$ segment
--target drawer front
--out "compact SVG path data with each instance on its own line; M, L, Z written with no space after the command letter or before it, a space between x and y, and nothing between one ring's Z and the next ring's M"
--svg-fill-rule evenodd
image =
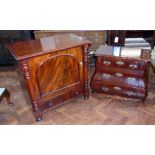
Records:
M99 93L104 93L112 95L118 95L126 97L136 98L140 98L140 99L145 97L146 96L146 92L145 89L138 89L130 87L125 87L117 85L112 85L111 83L111 85L100 83L95 83L95 85L93 85L94 92L95 91Z
M122 68L124 69L125 67L125 69L134 70L132 71L137 70L144 69L146 64L147 63L145 63L141 61L136 60L122 59L122 58L120 59L112 57L98 57L97 67L100 68L102 67L100 66L104 67L108 67L109 69L109 67Z
M119 77L125 77L125 76L128 77L133 77L137 78L142 77L145 75L145 70L139 69L141 70L133 70L126 68L118 68L114 66L109 67L105 66L101 66L103 67L100 67L100 72L102 73L107 72L105 73L113 74ZM122 73L122 76L121 75Z
M42 111L46 110L46 109L54 107L52 108L54 108L63 104L64 104L70 100L72 100L80 97L83 96L83 87L80 85L76 85L78 86L73 86L69 88L68 89L63 91L63 90L57 94L58 93L53 94L49 99L47 98L41 98L40 101L39 105L41 110Z
M100 82L109 84L113 84L117 83L118 85L127 86L138 88L139 87L143 88L146 87L146 83L144 79L142 78L138 78L131 76L125 76L124 74L120 73L119 72L110 74L109 72L104 72L102 73L96 73L94 77L94 80Z

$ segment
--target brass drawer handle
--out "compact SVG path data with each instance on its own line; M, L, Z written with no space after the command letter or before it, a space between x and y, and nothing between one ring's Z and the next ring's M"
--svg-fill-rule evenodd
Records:
M111 65L111 62L109 61L103 61L103 64L107 65Z
M130 64L129 67L129 68L133 69L137 69L138 67L138 66L134 64Z
M115 90L120 91L123 90L121 88L116 86L117 87L112 88Z
M109 88L103 87L102 86L102 90L106 92L110 89Z
M129 96L136 95L135 93L131 92L127 92L128 97Z
M102 73L102 77L106 79L110 78L112 76L109 74L104 73L103 75Z
M115 73L115 76L119 77L123 77L123 74L121 73Z
M116 61L116 64L119 65L124 65L124 62L122 61Z

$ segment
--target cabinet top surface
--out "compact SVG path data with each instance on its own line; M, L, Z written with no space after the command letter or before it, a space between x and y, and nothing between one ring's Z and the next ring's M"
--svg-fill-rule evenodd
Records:
M75 35L71 34L67 34L63 35L58 35L42 38L34 40L24 41L20 41L15 43L9 44L7 46L9 49L11 53L12 53L16 60L21 60L26 58L30 58L32 57L41 55L46 54L48 53L57 51L67 49L69 48L78 46L86 44L90 44L90 42L89 41Z
M115 58L115 57L126 58L134 59L143 60L150 61L151 55L151 49L145 49L135 48L131 48L116 46L107 46L101 45L96 51L95 55L98 56L109 56Z

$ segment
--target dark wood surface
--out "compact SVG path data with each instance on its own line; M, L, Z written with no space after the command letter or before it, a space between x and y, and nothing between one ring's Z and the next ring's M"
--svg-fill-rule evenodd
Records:
M144 38L150 45L152 50L154 48L155 42L155 31L153 30L109 30L108 33L108 45L111 46L124 46L125 44L125 38ZM118 37L118 42L115 42L115 37Z
M121 49L119 55L115 57L114 47L107 47L103 46L105 47L99 49L96 53L97 58L96 65L96 70L92 78L91 87L93 92L104 93L115 95L119 95L127 97L135 98L143 100L146 98L148 91L148 75L150 66L149 57L151 51L149 50L144 51L140 51L139 56L137 52L136 56L131 56L129 55L133 53L133 51L129 54L128 58L127 56L122 56L124 47L119 49Z
M90 42L89 41L75 35L71 34L66 34L64 35L58 35L42 38L34 40L22 41L17 42L12 44L10 44L7 46L10 50L10 51L14 56L16 60L20 60L37 56L43 55L50 52L50 53L53 52L60 50L68 49L72 47L80 46L81 45L90 44Z
M24 41L8 45L8 47L15 58L19 63L28 89L29 95L30 95L35 116L38 121L42 119L42 114L51 108L54 108L63 104L67 101L80 97L85 96L83 97L88 98L89 94L88 81L88 60L87 56L88 54L88 49L90 42L74 35L70 34L66 35L59 35L51 37L41 38L36 40Z

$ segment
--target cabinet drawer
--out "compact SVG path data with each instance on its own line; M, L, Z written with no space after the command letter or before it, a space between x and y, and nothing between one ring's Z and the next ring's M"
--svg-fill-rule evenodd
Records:
M58 94L59 93L51 94L53 95L48 98L44 98L46 97L40 99L40 101L39 105L41 110L44 111L46 109L50 108L54 108L61 105L70 100L72 100L78 98L83 95L83 89L81 85L78 85L70 87L68 89L64 91L63 89L62 92Z

